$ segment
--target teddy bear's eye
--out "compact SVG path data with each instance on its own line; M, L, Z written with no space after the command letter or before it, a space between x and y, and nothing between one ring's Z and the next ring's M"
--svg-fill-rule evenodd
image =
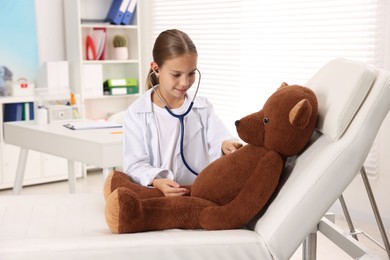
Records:
M269 120L266 116L263 120L264 125L267 125L269 122Z

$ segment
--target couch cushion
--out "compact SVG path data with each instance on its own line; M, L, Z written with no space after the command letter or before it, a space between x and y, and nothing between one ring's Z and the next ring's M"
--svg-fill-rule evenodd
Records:
M319 106L317 128L321 133L328 136L334 140L338 140L343 134L353 118L370 89L374 80L374 72L364 63L346 60L340 58L331 61L323 67L307 82L306 86L310 88L316 93Z
M197 230L182 230L176 229L128 234L112 234L106 224L104 216L105 201L102 193L75 193L73 194L65 194L5 196L0 196L0 259L16 260L37 259L42 260L63 259L81 260L120 259L143 260L165 259L176 260L187 259L225 259L229 260L240 259L261 259L268 260L272 258L265 241L254 231L246 229L222 230L215 231Z

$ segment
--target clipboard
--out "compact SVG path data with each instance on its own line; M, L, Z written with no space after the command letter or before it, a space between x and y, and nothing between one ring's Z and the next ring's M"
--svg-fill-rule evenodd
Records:
M93 129L112 128L121 128L122 126L121 124L113 122L105 121L99 122L101 121L85 121L81 122L75 122L64 124L63 126L69 129L74 130L82 130Z

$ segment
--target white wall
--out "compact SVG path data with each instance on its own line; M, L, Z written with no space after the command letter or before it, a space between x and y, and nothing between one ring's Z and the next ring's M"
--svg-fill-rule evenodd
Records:
M36 17L37 31L39 59L39 64L48 61L58 61L66 59L65 44L64 12L63 9L63 0L35 0L35 7Z
M379 160L379 172L378 176L369 178L369 179L378 207L386 228L388 236L390 235L390 166L390 116L388 113L387 117L383 123L376 140L378 146ZM376 223L365 189L360 173L343 194L353 219L368 221L374 223ZM385 61L384 68L390 71L390 16L387 16L386 27L385 52ZM342 213L340 205L337 201L331 209L338 213ZM388 3L386 13L390 13L390 4Z
M37 28L39 51L39 60L40 64L46 61L66 60L64 19L63 8L63 0L35 0L36 6ZM387 137L390 132L390 120L389 117L385 120L378 137L378 142L380 161L378 177L370 180L375 194L380 211L385 223L386 227L390 229L390 205L389 201L390 195L390 139ZM362 219L366 221L375 221L372 214L369 202L365 193L364 187L359 174L344 194L347 203L354 219ZM142 51L144 60L143 64L149 65L150 59L150 53L152 45L152 40L148 28L149 24L148 17L148 1L142 3L144 8L140 9L144 12L141 26L143 30L141 34L147 48ZM390 22L389 18L388 25L388 37L386 46L389 46L389 48L386 52L387 59L386 68L390 70ZM341 213L338 202L332 209ZM148 70L146 67L144 73Z
M389 236L390 234L390 205L389 201L390 195L390 150L389 141L390 121L390 116L388 115L382 125L377 137L379 156L379 174L374 177L369 177L369 181L371 185L376 201L378 207L386 229ZM359 173L343 194L345 200L351 215L352 219L358 222L363 221L371 223L376 223L372 210L361 175ZM338 200L330 210L338 214L343 214Z

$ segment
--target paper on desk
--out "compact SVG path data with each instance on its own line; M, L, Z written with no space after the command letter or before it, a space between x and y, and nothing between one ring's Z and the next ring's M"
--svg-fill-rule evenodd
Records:
M81 130L92 129L111 128L115 128L122 127L122 125L114 122L106 121L90 121L86 122L85 121L81 122L76 122L68 123L63 126L72 130Z

